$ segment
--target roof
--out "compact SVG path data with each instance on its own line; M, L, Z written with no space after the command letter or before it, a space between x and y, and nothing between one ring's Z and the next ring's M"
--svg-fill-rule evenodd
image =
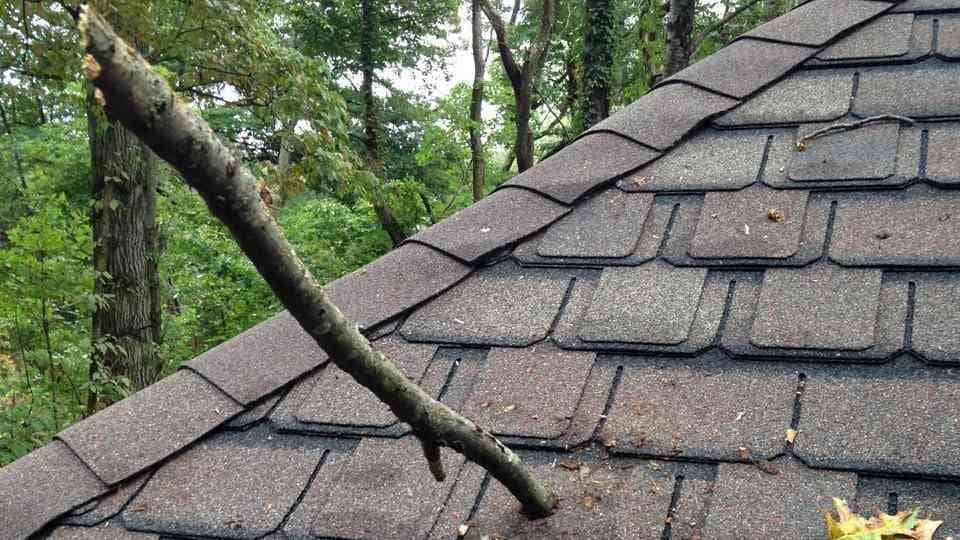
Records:
M383 350L428 392L502 436L561 496L561 508L551 519L528 523L506 491L477 467L446 450L447 481L433 483L408 427L334 366L286 312L195 358L174 375L60 433L53 443L0 470L0 529L8 539L39 533L59 539L254 538L453 538L461 524L489 537L704 538L822 538L822 510L839 496L863 511L922 508L945 523L936 538L960 537L960 394L960 162L960 0L815 0L750 32L714 55L660 83L653 91L482 201L421 233L382 259L329 285L327 291ZM817 130L879 115L900 115L816 138L800 153L796 141Z

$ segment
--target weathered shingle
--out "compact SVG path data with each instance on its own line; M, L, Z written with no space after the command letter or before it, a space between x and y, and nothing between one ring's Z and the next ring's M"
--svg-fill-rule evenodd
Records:
M842 32L874 17L891 6L882 2L855 0L838 1L834 0L813 0L802 5L784 15L762 25L744 34L745 37L761 38L789 43L812 46L822 46Z
M130 528L158 533L244 539L258 538L276 529L297 500L321 461L326 449L315 441L296 438L268 438L255 431L241 434L226 434L207 439L171 460L160 468L123 514L124 523Z
M656 456L704 459L735 460L743 459L741 448L747 448L754 459L773 457L782 451L785 430L790 426L798 380L796 374L786 371L771 371L750 366L704 365L704 361L661 360L631 357L620 360L624 370L602 431L603 437L624 451Z
M894 512L919 510L919 518L936 520L945 522L937 529L936 539L960 538L960 485L953 483L874 477L863 477L859 484L856 504L862 514L872 513L876 510L887 513L891 495L895 495L896 505Z
M78 508L67 517L63 519L60 523L88 527L92 527L103 523L119 514L136 494L140 491L153 472L148 471L115 487L112 492L94 501L91 508Z
M567 204L572 203L585 193L656 158L660 154L654 150L612 133L596 132L585 135L530 169L508 181L505 185L525 187Z
M327 355L286 310L270 319L219 345L185 364L189 368L201 375L240 403L247 405L263 397L306 373L327 360Z
M464 411L467 416L495 434L553 439L562 435L570 423L593 364L595 354L585 352L563 351L550 344L539 344L523 349L493 348L487 356L487 360ZM531 388L530 381L539 381Z
M549 228L537 245L537 253L543 257L617 258L629 256L635 249L653 199L652 194L629 194L612 187L587 201L580 202L574 210Z
M61 442L55 441L0 469L0 485L4 494L0 499L0 530L6 538L25 539L59 516L84 503L107 492L107 486L97 479L73 453Z
M954 123L934 124L929 126L925 173L925 178L930 182L950 187L960 184L960 124Z
M756 181L761 167L768 136L764 130L704 130L688 140L668 154L617 183L623 191L656 191L670 192L739 189Z
M402 327L401 332L409 340L449 343L491 345L526 346L545 338L559 310L570 281L569 277L554 271L522 269L510 263L502 263L478 272L449 292L416 311Z
M957 9L959 8L955 0L907 0L894 7L891 11L896 12L918 12Z
M325 286L324 291L347 317L358 323L361 329L368 329L395 316L436 295L458 282L470 272L470 268L462 263L423 245L409 243L403 245L364 267Z
M240 406L215 387L190 371L179 371L173 375L75 424L59 434L58 438L67 443L103 482L112 484L128 478L185 447L242 410Z
M807 141L805 150L795 152L787 168L788 179L801 182L806 181L811 182L837 180L882 180L895 174L896 161L899 138L899 125L895 122L887 122L866 125L856 129L826 135ZM800 126L798 140L829 125Z
M110 522L91 527L60 527L52 531L47 540L158 540L160 537L154 534L131 531L125 528L123 524L119 522Z
M912 349L929 362L955 364L960 363L960 301L960 276L955 272L948 273L929 273L920 275L915 284L914 316L912 330Z
M817 52L816 48L749 39L741 39L670 77L661 84L683 81L735 98L744 98L779 78Z
M804 122L831 121L844 116L851 106L853 92L854 70L830 70L828 71L802 71L789 75L716 120L715 124L726 127L753 125L788 124Z
M832 498L837 497L850 501L854 499L857 479L855 474L809 469L796 462L780 460L774 464L778 474L770 474L753 465L720 464L703 538L722 540L734 540L744 538L821 538L824 530L822 510L832 508Z
M921 65L895 66L878 67L862 70L857 96L854 101L853 113L866 117L885 114L894 114L915 118L921 118L960 115L960 95L955 91L960 81L960 70L938 61L929 61Z
M817 59L834 62L859 59L894 58L905 56L911 49L911 44L914 39L914 14L895 14L878 17L866 25L817 54Z
M936 53L940 56L952 60L960 59L960 16L956 15L943 15L938 18L937 49Z
M594 126L590 131L611 131L658 149L664 150L672 146L694 128L714 116L737 105L738 101L730 98L721 96L686 84L676 84L658 87L638 100Z
M839 199L830 251L831 259L841 264L851 266L877 266L892 267L941 266L953 267L960 266L960 246L956 241L960 232L960 193L944 191L919 186L902 192L865 192L848 195Z
M519 240L545 227L568 212L567 207L528 190L517 188L503 188L491 194L482 200L416 235L411 239L434 247L467 262L473 262L490 253Z
M945 370L882 370L876 367L808 371L795 450L797 455L813 466L876 471L883 472L957 476L960 472L960 417L951 413L960 407L960 379Z

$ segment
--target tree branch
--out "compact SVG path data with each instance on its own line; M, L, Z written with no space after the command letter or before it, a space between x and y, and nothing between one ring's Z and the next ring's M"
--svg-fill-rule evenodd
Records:
M85 40L84 69L108 115L122 123L182 174L187 183L200 193L211 212L227 226L238 244L298 323L326 352L332 362L384 401L401 421L408 423L424 445L426 456L434 463L435 449L445 445L485 468L518 498L526 512L533 517L545 517L553 513L558 499L525 468L518 456L483 429L426 393L381 353L375 351L353 322L349 321L330 300L297 255L259 197L252 174L215 135L206 123L183 103L161 77L156 74L135 49L116 36L112 28L89 6L83 8L78 26ZM431 462L434 475L439 472Z
M699 50L706 38L719 30L728 23L753 6L757 4L760 0L752 0L747 3L742 5L732 12L726 15L719 21L699 34L694 40L691 46L691 57Z
M503 21L498 12L494 9L489 0L479 0L481 9L487 17L493 27L497 40L497 44L505 71L515 89L520 87L522 80L522 73L521 69L518 65L509 46L507 32Z
M533 42L529 47L527 57L523 67L523 74L522 78L525 83L532 84L536 73L538 72L549 47L551 32L555 14L555 7L554 0L543 0L543 12L541 16L537 35Z

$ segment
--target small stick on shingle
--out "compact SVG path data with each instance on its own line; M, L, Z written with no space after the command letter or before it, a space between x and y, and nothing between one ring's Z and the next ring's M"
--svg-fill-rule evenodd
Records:
M252 173L218 138L203 119L182 102L134 48L125 43L91 6L82 6L78 26L85 41L84 67L109 118L118 121L142 139L153 151L179 171L186 182L203 197L210 211L227 226L236 241L286 308L338 367L373 392L402 421L407 423L422 442L434 478L445 478L440 463L440 446L453 449L486 469L519 500L528 516L538 518L553 514L558 499L523 464L518 456L487 431L428 394L380 352L375 351L354 322L350 321L328 297L298 256L261 199Z
M909 125L915 124L916 120L903 116L891 114L886 114L866 118L855 122L835 124L815 131L799 139L796 144L796 151L803 152L809 147L809 143L816 139L829 135L858 129L874 123L889 122L895 121Z

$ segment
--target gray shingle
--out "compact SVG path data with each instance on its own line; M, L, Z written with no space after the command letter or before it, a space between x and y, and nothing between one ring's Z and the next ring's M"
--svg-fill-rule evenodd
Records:
M772 269L766 270L758 304L751 340L758 347L770 347L845 350L864 350L876 344L875 328L878 316L882 275L880 270L847 269L827 264L822 264L800 269Z
M566 448L575 447L591 439L600 421L603 417L609 396L619 369L617 364L605 361L596 361L584 386L581 398L566 433L560 438Z
M960 416L951 413L960 409L960 380L951 371L922 369L898 371L873 367L808 371L802 402L799 434L795 442L795 453L812 466L913 474L957 476L960 472Z
M904 56L910 51L913 38L914 14L897 14L878 17L846 37L818 53L817 58L826 61L841 61L858 59L893 58Z
M516 500L499 482L491 480L473 519L480 534L493 538L527 539L552 538L593 538L614 539L659 538L665 524L673 493L674 477L665 471L657 471L643 463L586 461L576 470L545 464L531 466L535 474L556 491L561 500L559 510L552 516L542 520L531 521L519 512Z
M737 105L738 101L684 84L676 84L656 88L630 105L594 126L590 131L612 131L661 150L669 148L694 128L710 118Z
M909 0L900 3L891 10L893 12L919 12L945 10L954 10L959 8L955 0Z
M748 37L761 38L790 43L812 46L822 46L842 32L879 14L891 6L882 2L855 0L838 1L834 0L813 0L798 7L786 14L743 34Z
M929 61L921 65L893 66L862 69L857 96L854 101L853 113L865 117L883 114L895 114L916 118L960 115L960 93L955 92L960 83L960 71L953 65L935 61Z
M436 295L458 282L470 272L470 267L427 247L413 243L402 245L371 263L325 286L324 291L346 316L358 323L361 329L368 329L399 314Z
M107 486L100 482L62 442L54 441L0 469L0 484L3 488L4 496L0 497L0 529L7 538L25 539L59 516L84 503L107 492Z
M852 130L826 135L809 141L805 151L795 151L787 169L788 178L795 181L866 180L882 180L895 174L896 161L899 136L899 125L895 122L876 123ZM827 125L804 125L799 128L798 139L805 136Z
M549 228L538 245L537 252L541 257L623 258L633 253L653 200L653 194L627 194L613 187L586 201L580 202L574 210Z
M761 92L730 112L718 118L714 123L724 127L748 125L786 124L805 122L828 121L842 117L848 112L852 99L854 70L832 70L830 71L801 71L788 76Z
M89 527L98 525L116 516L140 490L151 475L153 471L143 473L139 476L125 482L121 485L114 488L112 492L97 500L94 507L83 513L79 513L79 509L64 519L59 523Z
M863 192L851 194L839 199L830 251L830 258L842 265L857 266L960 266L960 246L956 241L960 232L960 194L921 186L899 192Z
M752 465L720 464L711 506L703 537L716 540L738 540L744 538L801 539L822 537L824 528L822 510L832 508L832 497L854 500L857 479L855 474L807 469L797 462L778 461L774 466L780 470L779 474L771 475Z
M398 421L386 404L382 403L372 392L358 383L349 375L332 365L323 371L311 392L296 411L295 417L303 423L349 425L371 427L387 427ZM417 382L421 381L436 350L436 345L410 344L397 337L383 339L374 343L374 347L396 363L408 377Z
M111 522L91 527L60 527L52 531L47 540L157 540L160 536L153 534L137 532L127 530L120 522Z
M539 344L523 349L492 348L463 413L495 434L552 439L561 436L570 424L595 358L595 353L563 351L550 344Z
M880 286L879 311L874 318L875 330L864 322L857 322L854 327L844 328L829 327L831 316L834 324L848 324L839 319L870 318L871 314L857 313L854 305L841 303L827 288L838 280L826 281L818 277L820 264L798 270L785 270L786 274L796 275L792 280L806 279L807 288L793 288L781 304L772 306L778 313L775 319L767 315L771 339L777 334L780 339L796 338L807 332L810 342L799 343L802 348L766 347L757 346L752 341L757 325L757 301L760 295L761 274L744 272L732 276L736 283L728 317L725 322L721 340L722 349L736 357L782 360L800 358L837 362L873 362L887 359L902 347L907 314L909 281L896 274L886 273ZM819 349L814 347L828 340L836 346L858 346L872 338L875 346L860 350ZM799 318L790 320L781 312L794 311L800 313ZM805 304L797 306L794 297L809 297ZM815 334L818 326L825 326L826 335ZM774 303L781 302L772 293L768 293ZM845 291L845 294L859 295L858 291ZM846 270L856 272L873 272L869 270Z
M751 365L707 364L701 359L689 361L632 357L621 361L626 366L603 431L605 440L615 440L618 448L624 451L656 456L730 460L742 459L739 448L748 448L754 459L773 457L783 451L785 430L790 427L798 381L796 374L786 370L774 371Z
M67 443L104 483L112 484L128 478L183 448L244 409L212 385L190 371L180 371L103 410L73 425L59 434L58 438Z
M896 494L897 511L911 511L919 509L921 518L945 521L937 530L936 539L941 540L960 537L960 485L953 483L873 477L863 477L858 485L857 505L862 514L871 513L877 510L884 512L888 511L887 505L890 494Z
M960 184L960 124L951 123L947 124L933 124L928 129L928 140L925 175L926 179L930 182L952 187Z
M955 364L960 362L960 290L960 278L954 272L922 274L916 282L915 310L912 331L912 349L929 362Z
M683 81L733 97L742 99L781 77L809 57L816 53L817 49L801 46L748 39L740 39L667 79L662 84Z
M249 405L306 373L327 360L327 355L286 310L217 346L183 365L201 375L240 403Z
M249 406L243 413L233 418L225 424L225 428L238 429L246 429L254 425L267 417L274 407L284 396L286 392L282 390L254 405Z
M853 180L839 177L797 181L791 179L787 173L794 174L794 166L802 164L807 168L806 174L814 173L820 175L835 174L839 176L843 167L851 169L856 176L864 176L863 170L857 169L856 162L864 160L859 156L842 152L860 152L863 143L869 136L857 135L858 145L849 144L852 139L842 139L846 133L815 139L805 152L797 152L797 132L788 133L782 130L771 131L773 138L769 147L767 162L762 174L762 182L776 188L790 188L817 189L836 188L843 189L877 187L895 187L911 182L919 176L922 131L920 127L901 126L896 140L895 157L880 156L880 160L884 165L873 163L870 168L889 167L890 162L894 162L893 173L883 178ZM816 162L816 155L826 154L827 162ZM841 137L841 140L832 142L824 147L823 143L834 137ZM868 154L878 154L878 148L867 149ZM822 145L816 154L811 154L818 145ZM812 126L800 126L808 132ZM888 144L890 139L884 139Z
M169 534L215 536L221 538L257 538L274 530L295 503L323 458L326 449L315 439L270 436L266 431L254 430L240 434L223 434L205 440L176 457L160 468L124 512L123 521L132 529Z
M318 499L310 502L308 507L313 507L311 533L320 537L405 539L426 537L453 486L463 462L462 456L448 450L442 453L447 479L441 484L430 479L419 442L413 436L398 440L386 439L364 439L353 453L331 465L337 475L315 495Z
M638 167L658 156L658 152L612 133L598 132L588 134L578 139L529 170L511 179L504 185L525 187L567 204L571 204L585 193L598 186Z
M677 268L659 261L638 267L605 269L596 292L579 328L579 337L585 341L641 343L663 345L674 345L686 341L700 301L707 272L705 269L687 268Z
M511 263L501 263L494 267L483 269L455 288L416 311L400 329L403 336L413 341L423 341L464 344L525 346L545 338L559 310L570 281L569 277L554 271L522 269Z
M807 206L808 191L780 191L757 185L738 192L711 192L706 194L704 206L688 252L693 258L787 258L797 253Z
M467 262L473 262L490 253L519 240L545 227L568 212L569 208L528 190L517 188L503 188L489 195L482 200L416 235L410 239L432 246Z
M679 499L673 513L671 523L671 539L692 540L698 538L703 538L702 533L705 523L707 514L713 494L713 482L695 478L683 478Z
M954 15L943 15L938 17L939 24L937 38L937 55L953 60L960 58L960 16Z
M739 189L756 181L759 174L768 137L766 132L759 130L740 130L732 131L703 130L660 159L644 167L632 175L619 181L616 185L625 191L662 191L671 192Z
M603 342L586 341L580 337L584 319L592 304L598 301L595 293L599 280L592 277L578 278L562 315L554 332L554 340L564 348L596 350L595 349L643 352L662 352L680 354L693 354L710 346L720 324L730 279L721 273L711 272L701 284L693 273L688 274L661 262L651 263L668 276L676 272L673 277L663 278L696 290L694 298L680 301L684 303L692 300L694 314L692 321L679 328L665 327L659 329L660 335L656 335L650 328L627 326L614 311L625 309L626 297L618 295L610 305L596 304L595 310L608 310L616 327L607 329L598 326L594 329L598 337L619 337L613 333L620 333L623 339L629 338L637 341ZM672 314L659 305L642 306L630 305L638 322L646 309L646 317L668 324L671 317L682 317L686 322L687 312ZM681 332L686 339L676 344L650 343L655 340L663 342L674 341ZM628 283L635 293L642 296L635 283ZM704 269L692 269L694 273L703 273Z

